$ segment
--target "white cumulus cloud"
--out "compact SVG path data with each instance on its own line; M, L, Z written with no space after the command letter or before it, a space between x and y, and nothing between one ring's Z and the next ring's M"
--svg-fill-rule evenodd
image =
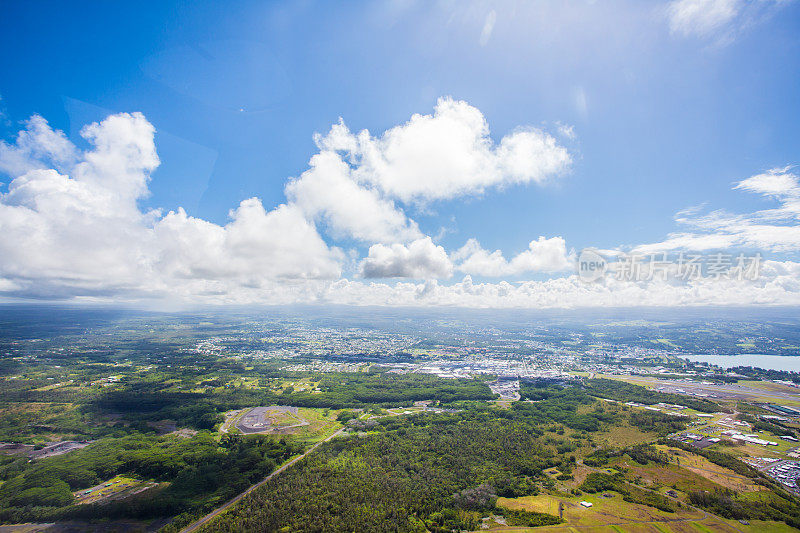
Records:
M533 272L558 272L572 269L572 264L567 253L565 240L561 237L546 238L541 236L536 240L531 241L528 248L509 260L505 259L500 249L490 252L482 248L479 242L474 239L468 240L466 244L451 256L457 263L457 269L465 273L490 277L517 275Z
M317 141L321 149L338 153L351 165L353 178L361 184L380 190L385 196L407 202L422 202L483 193L488 188L513 184L540 183L563 174L571 166L571 155L550 135L535 128L521 128L507 135L496 145L490 137L488 125L480 110L464 102L445 97L439 99L432 115L413 115L407 123L392 128L375 138L366 129L354 135L342 123L335 125L326 136L318 136Z
M797 176L791 172L791 167L784 167L770 170L743 180L737 184L734 188L774 197L781 199L784 198L795 198L800 197L800 187Z
M431 237L425 237L412 242L407 246L397 243L390 245L376 244L370 247L368 255L362 262L360 266L361 276L365 278L410 278L421 279L448 278L452 275L453 267L444 248L433 243Z
M432 115L419 115L375 138L365 130L354 136L340 120L326 136L315 136L320 151L311 157L308 170L286 183L286 203L267 209L258 198L247 199L229 213L229 220L222 225L191 216L180 208L165 214L140 208L139 201L149 195L150 176L160 163L154 140L156 130L141 113L120 113L84 127L80 133L90 148L82 150L38 115L31 117L12 143L0 142L0 172L12 178L0 200L0 292L12 295L46 297L131 297L178 295L182 298L248 299L247 290L279 302L293 297L316 299L327 280L338 279L347 264L355 266L356 258L325 242L316 227L324 227L332 239L351 239L372 245L358 272L366 277L450 278L453 267L443 247L435 245L405 212L402 203L414 200L425 201L483 192L487 187L515 183L540 182L567 169L571 157L551 136L534 129L519 129L493 144L483 114L464 102L443 97Z
M61 171L74 163L77 157L77 151L73 145L62 132L51 129L44 118L38 115L33 115L26 123L26 128L19 132L14 144L9 144L0 140L0 172L11 175L20 175L30 170L52 166Z
M155 211L140 211L137 201L147 195L150 176L160 163L154 145L154 127L139 113L122 113L85 127L81 134L92 147L84 153L35 116L13 145L3 145L0 167L13 178L5 194L0 195L0 275L6 284L24 295L57 297L82 295L145 294L180 292L187 284L208 281L239 285L256 285L278 279L337 278L341 272L342 252L329 248L297 207L285 205L266 212L258 199L245 200L231 214L231 223L222 226L187 216L183 209L163 216ZM45 168L57 162L59 168Z
M352 177L350 167L333 151L323 151L311 157L310 168L297 179L290 181L286 187L286 196L293 202L310 218L325 222L335 237L351 237L364 242L387 242L406 241L421 237L417 224L389 199L382 197L377 190L360 185Z
M170 279L215 279L230 280L248 286L257 286L269 280L280 279L336 279L341 273L342 252L329 249L314 227L295 206L285 204L267 212L258 198L251 198L241 202L239 207L231 211L229 224L221 226L187 215L182 209L169 213L156 224L158 271Z
M446 286L433 280L420 283L400 282L394 284L345 280L337 281L326 288L321 298L325 302L352 305L449 306L484 308L537 308L646 307L777 305L800 305L800 263L764 261L759 279L752 281L703 278L686 282L655 279L648 281L633 282L617 280L611 275L596 283L585 283L573 275L540 281L475 283L469 275L461 281Z

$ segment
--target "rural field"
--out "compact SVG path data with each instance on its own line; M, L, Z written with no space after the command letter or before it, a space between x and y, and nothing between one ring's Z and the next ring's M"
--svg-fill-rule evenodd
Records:
M624 502L618 494L608 498L595 496L575 497L543 495L510 499L502 498L498 500L498 506L544 513L558 516L561 512L565 523L557 526L544 526L530 529L496 524L489 530L496 531L523 531L554 532L575 531L590 533L714 533L789 533L797 530L781 522L767 521L754 521L745 526L738 521L726 520L712 516L702 510L684 509L674 513L667 513L645 506ZM582 500L593 504L590 509L579 505Z

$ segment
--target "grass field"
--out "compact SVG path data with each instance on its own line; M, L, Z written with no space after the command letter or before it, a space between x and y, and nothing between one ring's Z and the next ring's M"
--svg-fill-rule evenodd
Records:
M32 402L0 403L0 441L9 441L33 444L72 439L84 434L82 430L87 428L84 414L77 410L76 405L71 403Z
M795 394L800 394L800 388L786 385L769 381L747 380L739 380L736 384L756 389L779 392L785 392Z
M756 484L748 478L735 473L733 471L710 462L704 457L675 448L659 445L658 448L669 453L680 467L698 475L718 485L740 492L751 492L764 490L764 487Z
M80 504L85 504L96 503L109 500L119 499L134 495L142 492L158 485L159 483L143 481L128 477L119 475L103 483L90 488L81 490L74 493L76 499L75 503Z
M289 426L297 424L302 421L302 417L295 416L289 412L277 409L266 411L265 416L269 421L272 426L277 428L285 426Z
M274 392L281 392L288 387L292 387L296 392L313 391L316 389L319 384L318 380L313 380L310 378L301 378L297 379L286 379L280 380L278 384L272 387Z
M292 428L291 433L283 433L276 436L278 437L292 436L300 440L312 444L327 437L343 426L335 418L338 411L331 411L326 409L308 408L299 408L297 417L289 414L276 411L272 420L275 427L297 424L299 419L306 420L309 424L296 429ZM237 422L251 408L227 412L225 421L220 428L221 433L241 434L235 426Z
M797 533L798 530L782 522L766 521L750 521L749 525L743 525L737 521L733 520L727 520L725 521L747 533Z
M326 417L326 410L322 409L308 408L299 408L298 415L302 418L306 420L309 424L300 428L298 432L294 434L296 438L310 444L315 443L328 437L342 427L342 424L336 420L336 411L329 411Z
M387 413L394 415L399 415L408 414L419 413L425 410L419 407L402 407L400 408L391 408L387 409Z
M621 465L635 477L640 477L646 486L656 489L666 489L671 488L684 493L697 490L713 491L723 487L719 484L715 483L705 476L678 466L674 464L666 465L659 465L651 463L647 465L641 465L633 461L622 458L615 463ZM712 475L706 471L701 473Z
M541 495L510 499L500 498L497 505L510 509L516 509L547 513L559 517L559 505L563 506L563 518L566 523L556 526L525 528L500 526L490 527L491 531L534 531L538 533L563 533L567 531L586 533L798 533L796 529L792 528L781 522L771 522L753 521L748 525L744 525L734 520L726 520L698 510L683 508L674 513L666 513L650 507L624 502L620 495L614 494L612 498L606 498L599 494L568 497L549 495ZM585 508L580 505L580 501L587 501L593 504L591 508Z
M545 513L557 516L561 515L568 526L578 529L615 526L623 527L623 531L629 531L628 526L655 523L669 523L679 521L703 520L705 514L691 509L681 509L675 513L667 513L651 507L625 502L619 494L609 493L613 497L607 498L599 494L587 494L572 497L548 495L541 495L510 499L500 498L497 505L510 509L524 510ZM581 506L580 501L589 501L592 505L591 509ZM550 528L537 528L538 531Z
M655 433L644 432L635 427L626 425L627 426L615 426L608 430L596 433L594 437L596 441L605 443L612 446L621 447L642 443L650 442L656 438Z

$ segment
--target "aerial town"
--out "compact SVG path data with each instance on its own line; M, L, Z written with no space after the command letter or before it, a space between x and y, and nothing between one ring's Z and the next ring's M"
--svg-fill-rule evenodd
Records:
M481 316L435 321L422 317L394 325L378 315L358 318L359 325L307 315L252 318L226 315L173 316L145 314L89 320L78 329L53 327L44 313L36 329L22 333L10 326L1 340L3 404L0 413L0 517L7 524L78 524L90 530L113 509L121 521L149 531L218 531L248 519L247 510L267 499L283 506L285 491L303 492L301 480L342 463L342 483L362 467L373 473L359 483L379 492L374 467L405 483L411 472L397 469L401 457L442 462L452 446L466 459L462 469L429 467L442 514L424 515L427 530L513 530L520 527L555 528L564 523L580 529L609 514L630 528L645 516L673 532L684 522L723 532L755 531L761 527L796 530L800 499L800 373L760 366L723 367L702 359L719 355L697 349L710 343L694 322L674 321L669 329L640 321L566 325L539 319L534 326L487 324ZM769 344L743 333L766 328L763 323L722 321L705 325L720 345L752 344L781 360L797 337L773 335ZM335 519L328 511L306 508L300 515L288 508L284 511L302 521L317 515ZM450 426L473 437L450 441ZM410 530L405 518L394 517L398 530ZM504 441L501 456L484 454ZM285 523L279 515L265 514L271 524ZM371 445L387 451L375 457Z

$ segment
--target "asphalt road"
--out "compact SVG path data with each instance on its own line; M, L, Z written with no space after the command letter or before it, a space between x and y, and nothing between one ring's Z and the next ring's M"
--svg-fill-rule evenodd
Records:
M200 519L181 530L181 533L187 533L195 531L202 526L229 508L240 500L245 496L308 455L324 442L326 442L343 433L346 428L343 427L325 439L315 444L304 453L283 465L271 473L259 482L250 487L245 491ZM401 415L405 412L399 412L386 415L369 417L374 419Z
M324 442L328 441L341 434L344 430L344 427L323 440L318 442L301 455L291 460L272 472L262 480L250 487L245 491L200 519L181 530L181 533L187 533L195 531L231 507L248 494L264 484L308 455Z

